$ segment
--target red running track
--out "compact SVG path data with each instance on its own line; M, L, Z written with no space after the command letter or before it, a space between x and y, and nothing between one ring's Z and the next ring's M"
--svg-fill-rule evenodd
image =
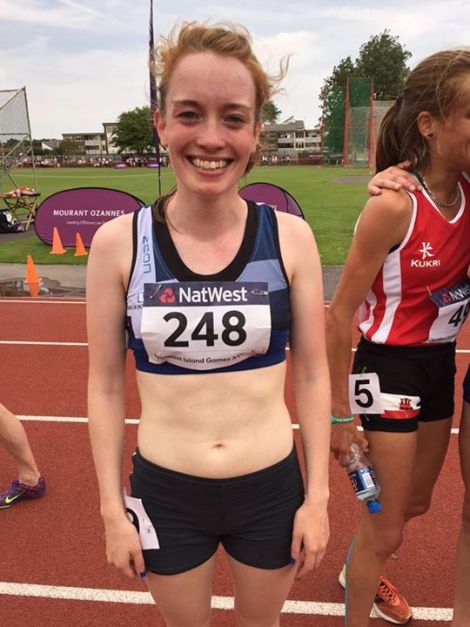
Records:
M80 301L17 299L0 299L0 370L1 402L26 419L24 423L39 465L48 481L49 490L46 498L0 512L2 547L0 586L0 624L12 627L76 627L102 625L125 627L131 624L163 626L157 610L148 600L143 583L125 579L106 564L102 528L98 507L97 489L89 448L86 422L65 422L63 417L86 417L86 387L87 357L84 304ZM436 487L432 509L427 515L410 523L397 561L391 561L386 573L399 585L418 611L412 623L418 627L449 625L454 575L455 546L463 491L458 469L457 436L453 435L443 471ZM337 577L358 519L359 505L353 497L345 474L332 460L330 509L331 537L327 554L319 570L294 584L283 614L282 625L286 627L314 625L320 627L340 627L344 619L336 613L342 611L343 596ZM233 612L225 608L230 606L232 590L224 559L220 553L214 581L214 625L222 627L234 626ZM127 391L127 417L136 419L140 412L131 358L129 360ZM0 487L6 486L14 476L15 468L12 461L0 450ZM458 353L456 428L460 411L460 387L468 362L468 354ZM129 423L126 432L125 478L130 470L130 456L135 446L136 426ZM286 396L295 423L291 380L288 372ZM470 343L470 330L466 327L457 348L464 350ZM375 618L376 627L387 624Z

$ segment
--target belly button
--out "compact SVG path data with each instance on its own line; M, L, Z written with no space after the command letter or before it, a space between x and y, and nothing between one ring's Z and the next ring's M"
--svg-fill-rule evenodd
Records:
M218 443L213 446L214 449L220 449L224 448L224 444L220 443Z

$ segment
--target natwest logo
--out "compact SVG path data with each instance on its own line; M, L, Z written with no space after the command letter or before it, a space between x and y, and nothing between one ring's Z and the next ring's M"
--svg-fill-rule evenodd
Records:
M227 289L221 286L206 286L199 288L194 288L190 286L179 286L179 303L231 303L248 302L247 294L247 290L244 286L237 289Z
M422 242L419 252L421 255L421 259L412 259L409 265L413 268L424 268L439 267L441 263L439 259L433 259L434 255L432 251L432 246L430 242Z
M160 302L163 303L170 304L168 303L173 303L176 301L176 297L172 288L170 287L166 287L168 288L165 288L160 296Z

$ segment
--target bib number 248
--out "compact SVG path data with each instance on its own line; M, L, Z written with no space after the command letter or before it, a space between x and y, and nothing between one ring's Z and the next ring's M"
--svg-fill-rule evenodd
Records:
M241 311L231 310L223 314L221 322L222 324L222 330L220 338L225 345L234 347L242 345L245 341L247 336L245 329L246 320L245 316ZM214 313L210 311L203 314L195 326L190 336L191 341L205 341L207 347L213 347L219 338L219 334L215 332L214 317ZM187 329L188 324L188 320L185 314L181 312L173 311L164 315L163 319L169 323L176 320L176 327L164 342L164 347L189 347L189 340L185 340L179 339Z

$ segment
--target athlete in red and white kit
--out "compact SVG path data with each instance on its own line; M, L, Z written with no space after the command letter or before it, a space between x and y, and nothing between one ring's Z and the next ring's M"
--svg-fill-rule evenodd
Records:
M409 159L416 179L416 191L386 189L368 201L358 220L345 268L328 313L327 339L332 387L332 449L341 464L346 464L351 443L355 440L367 451L382 487L382 512L370 515L365 508L346 568L339 580L346 585L346 627L367 626L372 605L383 619L400 625L409 621L412 612L405 598L382 574L387 558L400 547L406 521L427 511L431 503L432 492L447 451L454 405L455 339L470 309L470 283L466 277L470 259L470 180L464 172L470 172L470 48L438 52L420 63L411 73L400 96L384 117L377 144L376 166L379 171ZM361 336L353 363L353 375L350 379L351 327L357 311ZM360 415L364 433L354 428L353 412Z
M449 220L436 206L426 190L411 194L412 214L408 230L402 243L388 254L359 311L359 327L364 337L371 342L395 345L416 345L434 342L449 342L454 340L466 316L465 309L470 293L464 268L468 254L468 225L470 221L470 213L466 209L470 195L470 181L463 175L458 184L460 204L454 217Z
M468 593L470 585L470 367L469 365L463 384L463 403L461 419L459 427L459 448L461 472L465 490L462 511L462 522L459 534L456 559L456 579L452 627L468 627L468 622L470 615L470 597ZM379 172L371 179L368 185L369 195L380 195L383 189L406 190L413 192L420 188L415 177L408 170L411 166L410 162L406 161ZM466 172L465 178L470 181L470 176ZM470 267L469 267L468 275L470 279Z

